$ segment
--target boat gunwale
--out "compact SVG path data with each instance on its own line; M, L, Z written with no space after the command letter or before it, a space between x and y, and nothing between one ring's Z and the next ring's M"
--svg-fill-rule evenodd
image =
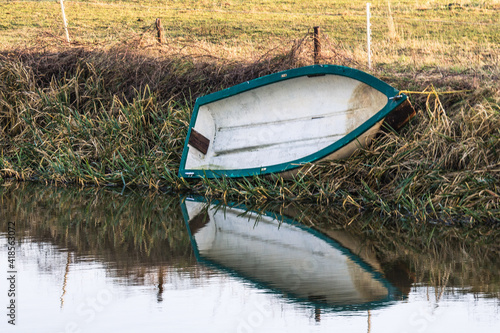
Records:
M312 65L283 71L254 79L198 98L195 103L184 145L179 171L179 177L198 178L244 177L284 172L299 168L306 164L317 161L339 150L355 140L384 118L407 99L406 95L400 94L398 90L381 80L365 72L349 67L334 65ZM189 151L188 142L192 130L195 126L200 106L215 102L245 92L268 85L295 78L306 76L314 77L321 75L336 75L351 78L366 84L387 96L388 100L385 106L366 121L348 134L324 148L299 159L273 165L267 165L259 167L236 169L185 169ZM393 97L401 96L397 99Z

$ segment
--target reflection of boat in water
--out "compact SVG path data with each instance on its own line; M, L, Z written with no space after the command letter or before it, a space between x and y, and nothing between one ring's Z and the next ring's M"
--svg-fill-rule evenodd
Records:
M191 238L198 260L236 274L262 286L280 292L293 299L320 304L330 307L365 308L387 303L395 298L396 290L382 275L365 262L334 240L315 230L306 227L291 219L272 213L263 215L247 211L245 207L240 205L223 206L209 205L201 200L187 198L182 205L184 216L191 234Z

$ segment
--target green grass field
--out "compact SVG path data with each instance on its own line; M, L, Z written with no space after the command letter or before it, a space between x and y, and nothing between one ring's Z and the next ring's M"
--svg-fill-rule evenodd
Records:
M126 1L92 1L65 1L66 12L71 40L77 44L107 46L128 41L136 35L154 35L154 25L156 17L162 20L169 43L174 45L188 41L202 41L231 48L232 53L255 51L259 52L304 36L315 26L320 26L324 36L332 44L339 44L355 53L366 52L366 1L334 1L320 0L302 1L246 0L210 1ZM398 1L376 0L371 2L373 50L374 61L383 63L390 62L407 63L412 62L426 65L471 66L498 60L500 40L500 1L461 0L454 2L447 0L408 0ZM59 1L9 1L0 3L0 49L9 49L18 47L61 44L64 35Z
M149 28L158 17L162 19L169 35L175 37L207 38L216 42L237 42L244 41L261 42L273 37L299 38L312 26L319 25L333 38L350 42L364 39L366 1L329 1L325 0L297 1L275 1L271 0L251 1L236 0L220 1L126 1L67 1L65 5L71 35L78 41L98 41L119 38L128 32L139 32ZM496 0L484 1L461 1L437 0L433 1L411 0L396 1L376 0L371 2L374 38L382 39L389 34L388 17L392 16L397 33L418 38L428 38L440 40L450 40L450 44L467 40L500 43L498 32L500 3ZM2 43L17 43L43 32L62 33L60 2L55 1L7 1L0 5L0 25L6 34L2 34Z
M226 200L241 200L254 203L278 202L284 205L293 202L333 205L354 211L369 210L385 216L449 223L498 225L500 212L500 1L443 0L372 1L373 69L367 67L366 36L366 3L359 1L164 1L65 1L71 44L65 41L59 1L7 1L0 4L0 177L47 182L112 186L136 186L173 191L188 191ZM401 90L408 90L417 112L416 119L399 134L389 133L382 136L371 146L347 160L312 165L308 172L292 180L265 178L187 181L176 176L193 103L197 97L267 74L313 63L312 26L321 26L322 62L350 66L369 72ZM154 23L160 17L165 29L165 43L158 45Z

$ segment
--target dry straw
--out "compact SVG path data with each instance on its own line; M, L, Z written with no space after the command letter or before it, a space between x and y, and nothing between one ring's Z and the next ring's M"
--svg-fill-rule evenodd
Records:
M414 121L399 134L388 131L380 135L370 147L359 151L348 160L320 163L309 168L292 180L283 180L279 175L267 178L201 180L192 182L176 177L193 102L199 96L277 71L310 64L312 60L312 40L307 37L295 41L286 48L275 48L262 55L242 59L229 55L225 57L212 52L209 45L186 44L183 48L162 47L145 50L129 45L106 49L93 49L78 47L52 51L22 50L0 55L0 168L2 177L46 182L88 184L112 186L142 186L173 191L191 191L217 198L261 203L270 201L333 204L346 209L371 210L393 217L410 215L422 220L430 219L467 222L498 223L500 212L500 132L498 69L458 72L442 69L417 72L405 68L396 72L379 70L375 74L394 86L406 89L418 112ZM362 67L354 55L340 45L327 40L322 47L324 62Z

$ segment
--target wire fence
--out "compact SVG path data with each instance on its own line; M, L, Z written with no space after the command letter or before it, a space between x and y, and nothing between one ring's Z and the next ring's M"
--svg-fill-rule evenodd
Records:
M127 1L79 1L65 0L69 35L74 35L76 40L85 40L89 34L95 39L109 40L127 31L154 33L157 18L161 18L166 37L179 38L189 36L214 42L230 43L236 41L252 41L256 44L265 45L269 39L278 38L290 39L301 38L312 31L313 26L321 26L322 37L326 43L341 44L350 48L367 49L366 1L347 3L343 6L337 3L317 9L306 6L284 10L278 6L264 6L258 9L243 6L239 3L232 5L230 1L198 4L194 1L148 1L137 2ZM445 1L400 1L391 8L390 1L373 0L370 18L371 34L373 39L375 59L380 59L381 48L390 48L395 55L405 55L416 50L426 53L425 46L433 44L432 55L454 57L463 50L484 49L489 53L500 53L500 1L474 1L460 0L456 3ZM7 0L7 4L40 3L58 5L60 0ZM50 10L54 16L52 26L59 25L62 32L61 10L55 7ZM443 45L436 48L437 43ZM44 23L38 23L42 28Z

